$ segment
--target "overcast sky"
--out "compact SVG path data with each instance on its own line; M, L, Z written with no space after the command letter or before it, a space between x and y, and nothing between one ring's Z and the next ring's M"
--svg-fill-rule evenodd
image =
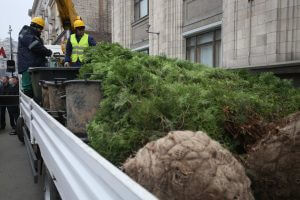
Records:
M29 25L31 20L29 16L28 15L28 9L31 9L34 0L0 0L0 11L1 15L0 24L0 39L4 40L3 39L10 36L8 35L9 25L11 25L13 31L12 32L12 36L14 40L17 40L19 32L24 25Z

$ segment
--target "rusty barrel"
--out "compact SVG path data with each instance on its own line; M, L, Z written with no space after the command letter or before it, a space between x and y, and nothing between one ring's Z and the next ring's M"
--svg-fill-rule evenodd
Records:
M96 113L99 108L99 104L101 100L101 86L100 81L88 80L73 80L64 82L66 91L66 101L67 123L67 128L71 131L76 135L80 137L86 137L86 126L92 119Z
M70 68L64 67L57 67L53 68L47 67L35 67L33 68L29 68L29 72L31 76L32 85L34 96L34 100L39 104L43 103L42 102L42 89L40 84L40 80L48 81L52 81L56 78L63 78L69 80L71 80L77 78L79 72L79 68L77 67L68 67Z
M47 86L48 90L49 108L50 111L64 111L66 110L66 106L65 99L63 98L65 94L65 86L63 83L63 81L45 81L45 83Z
M49 95L48 91L48 87L45 83L45 81L40 81L40 84L42 87L41 86L42 90L42 107L47 110L51 109L50 108Z

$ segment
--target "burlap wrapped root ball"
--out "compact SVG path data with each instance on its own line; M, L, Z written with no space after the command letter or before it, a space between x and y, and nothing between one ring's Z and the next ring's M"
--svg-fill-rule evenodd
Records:
M243 166L232 156L230 152L225 149L218 143L210 138L203 132L179 131L169 132L167 136L156 141L148 143L146 146L139 150L135 157L127 160L123 166L124 171L131 177L161 200L250 200L254 199L251 192L250 185L250 181L246 175Z
M262 139L262 141L253 147L253 152L249 153L248 159L246 161L246 165L249 176L253 183L253 191L256 199L261 200L269 199L276 200L293 200L300 199L300 111L286 118L286 125L279 129L277 134L271 134Z

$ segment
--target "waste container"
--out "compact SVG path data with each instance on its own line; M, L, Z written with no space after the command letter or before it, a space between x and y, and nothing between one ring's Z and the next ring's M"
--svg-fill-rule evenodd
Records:
M100 81L86 80L73 80L64 82L66 91L66 106L67 120L66 124L67 128L77 135L79 137L86 137L86 126L90 120L94 117L99 107L99 104L101 100L101 88Z
M50 108L49 97L48 86L44 83L46 82L42 80L40 81L42 92L42 100L41 104L44 109L49 110Z
M65 98L63 98L65 95L65 85L62 83L65 81L61 80L55 80L53 81L45 81L45 85L47 85L48 90L49 108L50 111L65 111Z
M79 73L79 68L77 67L68 67L70 68L62 67L58 67L54 68L48 67L36 67L34 68L29 68L29 72L31 76L33 92L34 94L34 99L37 103L41 105L42 99L42 91L40 83L39 84L40 80L51 81L55 80L53 79L55 78L59 79L60 78L64 78L68 80L76 79Z

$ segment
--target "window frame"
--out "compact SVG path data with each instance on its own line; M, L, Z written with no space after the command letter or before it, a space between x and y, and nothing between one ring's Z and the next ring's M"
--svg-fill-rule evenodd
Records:
M146 48L144 49L136 51L140 53L144 53L148 55L149 55L149 48Z
M139 20L144 18L147 17L148 17L149 13L149 0L134 0L134 6L133 4L134 10L133 8L134 12L134 22L139 21ZM143 1L147 1L147 13L146 15L141 17L141 2ZM138 8L136 11L136 7ZM138 13L138 14L136 13L137 11Z
M212 54L213 62L213 66L210 67L218 67L221 66L221 60L218 58L219 63L218 64L217 61L217 57L216 59L217 53L217 47L218 43L220 43L219 48L220 48L219 57L221 54L221 44L222 38L217 39L217 33L219 30L221 35L221 28L216 28L216 29L200 33L186 38L186 60L188 60L193 61L191 62L201 63L201 47L212 45L213 50L212 48L213 56ZM200 36L203 35L207 34L209 33L213 33L213 40L209 42L207 42L200 44L200 41L198 45L198 43ZM190 51L193 48L195 48L194 57L192 60L190 60ZM188 40L192 40L190 39L195 38L195 44L194 46L190 45L188 45ZM197 61L199 60L200 62Z

